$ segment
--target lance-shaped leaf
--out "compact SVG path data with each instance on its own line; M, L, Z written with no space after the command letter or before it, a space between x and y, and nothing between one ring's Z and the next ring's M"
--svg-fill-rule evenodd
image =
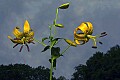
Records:
M64 28L64 25L62 24L55 24L55 26L60 28Z
M45 49L40 52L44 52L50 48L50 46L47 46L44 48Z
M47 38L48 40L48 37L44 37L43 39L42 37L42 42L44 42Z
M77 47L75 46L77 46L75 42L68 39L63 39L71 46Z
M61 38L56 38L52 40L51 47L52 47L57 44L59 39L63 39Z
M70 3L66 3L61 5L57 8L62 9L67 9L68 8Z

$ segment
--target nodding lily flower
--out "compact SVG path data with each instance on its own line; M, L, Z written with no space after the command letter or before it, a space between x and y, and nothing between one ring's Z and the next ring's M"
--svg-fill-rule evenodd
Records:
M11 36L8 36L9 39L16 45L13 46L14 49L18 44L21 44L22 45L20 49L19 52L21 52L22 49L25 44L28 50L28 52L31 51L29 50L29 46L28 45L29 43L33 43L34 44L34 42L33 42L34 39L33 37L34 37L34 31L30 28L29 22L26 20L24 24L24 29L23 29L23 32L18 31L21 29L19 27L16 27L13 29L13 33L15 37L14 39ZM27 44L28 43L28 44Z
M102 37L107 35L106 32L101 33L101 35L92 36L93 30L93 26L91 22L84 22L80 24L81 25L77 27L74 31L74 40L77 45L82 45L88 42L90 38L91 39L93 40L93 44L92 48L97 48L96 43L96 38L98 37ZM98 42L101 44L102 44L102 42ZM80 31L80 33L77 32Z

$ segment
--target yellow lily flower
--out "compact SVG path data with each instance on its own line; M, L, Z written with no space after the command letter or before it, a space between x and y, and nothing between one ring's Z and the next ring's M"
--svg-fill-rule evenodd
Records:
M74 31L74 40L76 44L81 45L82 45L88 42L90 38L91 39L93 40L93 48L97 48L96 45L96 38L98 37L102 37L107 35L105 31L103 34L102 32L100 36L92 36L93 30L93 26L91 22L84 22L80 24ZM98 43L102 44L102 42L100 42ZM77 32L80 31L80 33Z
M10 36L7 37L12 41L12 42L16 44L17 45L13 46L13 48L17 46L18 44L22 44L21 48L20 49L20 53L22 49L24 44L27 46L28 52L29 50L29 45L28 47L27 43L33 43L34 44L33 40L34 40L33 36L34 38L34 32L30 27L29 22L26 20L24 24L24 27L23 32L20 32L19 30L20 28L19 27L15 27L13 30L13 33L15 37L14 39Z

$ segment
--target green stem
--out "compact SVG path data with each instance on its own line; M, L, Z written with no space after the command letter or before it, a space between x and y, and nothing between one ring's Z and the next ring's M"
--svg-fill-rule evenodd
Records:
M61 54L62 56L70 47L70 45L68 45Z
M58 7L56 10L56 17L54 21L53 25L55 25L58 18ZM56 35L56 26L54 26L54 35Z
M53 62L52 55L51 56L51 60L50 73L50 80L52 80L52 76L53 66ZM52 26L50 26L50 36L51 38L52 36ZM52 39L50 38L50 46L52 45ZM52 50L51 52L52 47L50 47L50 52L51 55L52 53L51 54Z
M39 42L37 43L44 45L42 46L47 46L47 45L40 41L34 38L34 41Z
M53 68L53 60L51 56L51 62L50 73L50 80L52 80L52 76Z
M54 33L53 38L56 34L56 26L55 25L58 18L58 7L56 10L56 17L54 21L52 26L51 25L50 28L50 37L52 37L52 27L53 25L54 27ZM52 76L53 68L53 60L54 60L52 56L52 55L51 56L51 61L50 74L50 80L52 80ZM52 53L51 54L51 50L52 48L54 46L52 46L52 39L50 39L50 44L51 47L50 48L50 53L51 55Z
M55 25L58 18L58 7L56 10L56 17L54 21L54 25Z

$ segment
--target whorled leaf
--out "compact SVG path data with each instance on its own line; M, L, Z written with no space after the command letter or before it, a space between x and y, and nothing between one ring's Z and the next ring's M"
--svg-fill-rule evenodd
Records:
M56 62L57 58L58 58L63 55L60 54L60 48L58 47L53 47L51 48L51 52L53 63L53 68L56 69ZM49 60L51 64L51 59L49 59Z
M44 52L50 48L50 46L46 46L41 52Z
M51 52L52 57L59 57L60 55L60 48L58 47L52 47Z
M43 39L42 37L42 42L43 42L48 39L48 37L44 37Z
M56 38L54 39L53 39L51 43L51 47L52 47L57 44L59 39L63 39L61 38Z

